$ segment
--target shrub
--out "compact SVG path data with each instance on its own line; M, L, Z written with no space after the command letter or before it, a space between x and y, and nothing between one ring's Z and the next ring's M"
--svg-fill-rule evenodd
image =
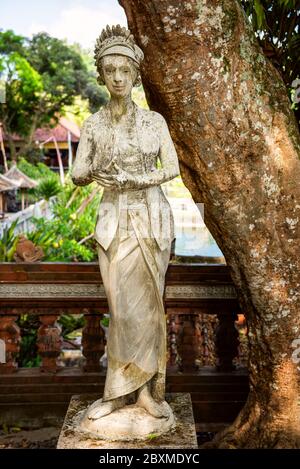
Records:
M0 262L12 262L14 259L14 255L16 247L18 240L18 235L14 233L14 231L18 221L18 219L16 219L9 227L4 228L2 237L0 239Z
M36 164L32 164L26 160L27 159L21 157L19 160L17 165L19 169L23 172L29 177L33 179L38 180L46 177L50 177L57 178L58 181L58 176L46 165L45 164L40 162Z
M47 201L52 197L56 195L61 192L62 188L62 187L57 179L52 176L46 179L42 179L39 184L36 188L35 191L36 196L44 199Z

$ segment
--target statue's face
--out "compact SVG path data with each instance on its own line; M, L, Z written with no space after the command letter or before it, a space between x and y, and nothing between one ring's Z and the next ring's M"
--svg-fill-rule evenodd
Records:
M109 91L112 96L121 98L130 95L132 88L136 78L137 73L130 59L124 56L118 55L111 55L103 57L102 67L102 71L105 84Z

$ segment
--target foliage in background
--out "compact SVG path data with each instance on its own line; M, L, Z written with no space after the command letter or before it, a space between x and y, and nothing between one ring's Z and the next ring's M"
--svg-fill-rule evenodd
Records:
M21 338L20 351L17 358L18 366L23 367L31 368L40 366L42 360L38 353L37 342L38 330L41 325L38 315L24 314L17 318L17 324L21 330ZM64 340L71 341L82 334L82 329L85 323L84 315L80 314L74 315L62 314L59 319L58 322L61 328L61 335Z
M35 193L38 199L39 198L44 199L44 200L49 201L50 198L55 196L61 192L62 188L61 184L59 182L56 177L50 176L52 177L42 179L39 184L34 190Z
M141 86L133 88L132 95L133 101L139 106L144 109L149 109L149 108L144 91L142 84Z
M21 337L20 351L17 359L19 367L38 367L41 363L41 358L38 354L36 342L37 340L37 332L40 325L39 317L35 315L24 314L18 317L17 323L20 328L22 332Z
M21 338L20 351L18 357L18 367L38 367L41 363L41 358L38 354L37 344L37 332L40 325L39 317L35 315L23 314L18 318L17 323L22 331ZM72 340L76 334L75 331L80 332L85 322L83 314L74 315L62 314L59 319L58 322L62 329L61 336L67 340Z
M13 262L14 260L14 255L16 247L18 241L18 237L14 232L16 226L18 221L18 219L16 219L9 227L4 228L2 236L0 239L0 262Z
M97 73L94 61L93 53L88 50L84 49L80 44L76 43L70 46L72 49L80 55L85 65L88 72L87 84L81 95L83 99L87 99L89 103L89 109L92 114L98 111L100 106L104 105L109 99L109 94L105 86L100 86L97 81Z
M42 261L59 261L64 262L89 261L96 260L96 241L92 238L79 245L82 240L94 232L98 208L100 201L100 193L98 193L81 214L78 210L82 203L90 194L94 186L90 187L88 186L77 188L69 180L52 205L53 218L49 220L42 218L33 218L36 229L27 235L29 239L37 245L42 246L45 256ZM75 190L77 190L77 194L72 203L67 207L68 202Z
M76 96L78 97L75 97L74 102L72 105L65 106L63 110L64 115L69 121L74 122L78 125L79 129L82 125L83 121L87 119L90 116L91 112L88 100L84 99L80 96Z
M60 192L61 188L59 176L58 174L53 172L48 166L43 163L39 162L35 164L28 162L25 158L21 157L18 162L17 167L29 177L39 182L39 185L35 188L31 189L27 191L29 203L33 203L37 200L41 198L47 200L53 196ZM20 194L17 194L17 199L20 199Z
M300 0L240 0L242 5L252 24L264 53L272 62L282 76L291 97L295 94L293 83L296 79L300 79ZM300 121L300 106L294 103L293 106L298 122Z
M31 218L36 228L25 234L34 244L41 247L45 255L42 261L59 261L63 262L92 261L97 259L96 241L92 238L84 240L94 232L98 209L101 198L101 189L82 211L81 208L83 202L87 200L94 189L96 184L79 187L75 186L67 176L65 186L60 186L58 175L54 173L45 165L41 163L33 165L22 158L17 166L30 177L41 182L37 189L36 195L42 196L47 200L57 192L55 200L51 202L51 210L53 215L52 219L38 218ZM17 222L16 220L8 229L4 230L4 234L0 242L0 262L12 261L18 239L18 235L14 233Z
M103 325L101 326L108 327L109 327L109 318L108 316L104 316L101 320L100 323Z
M21 157L18 162L17 167L29 177L38 181L39 180L43 178L53 177L57 177L57 181L59 178L48 166L43 163L40 162L36 164L32 164L25 159L26 158Z
M6 82L6 102L0 106L0 120L3 124L5 132L9 139L10 153L14 160L33 146L32 138L36 128L48 125L55 125L60 115L64 114L64 107L73 105L76 97L80 96L88 101L91 112L105 102L105 93L97 84L95 71L88 67L86 59L79 47L70 46L64 41L50 36L46 33L38 33L30 39L15 34L12 30L0 31L0 78ZM20 149L16 149L15 143L12 137L15 133L23 137Z
M83 314L73 315L64 314L60 316L59 321L58 321L62 328L62 334L61 332L62 337L66 339L70 339L74 338L74 331L76 331L80 330L84 327L85 321L84 316Z

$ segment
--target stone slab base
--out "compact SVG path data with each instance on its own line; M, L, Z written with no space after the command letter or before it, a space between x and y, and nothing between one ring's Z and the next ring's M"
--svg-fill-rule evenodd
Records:
M92 438L103 439L110 441L121 441L146 440L153 436L157 437L170 431L175 426L175 419L172 411L169 405L165 400L162 404L166 417L160 418L156 418L149 414L146 410L135 404L125 406L101 418L94 420L88 419L87 412L91 411L93 405L98 406L100 402L96 401L92 406L85 411L79 412L74 421L74 423L78 425L78 429Z
M93 434L89 434L80 430L79 423L82 416L89 405L99 398L99 395L74 395L71 399L57 445L57 449L115 449L174 448L197 448L197 441L190 394L186 393L173 393L171 394L166 394L166 399L172 410L175 418L175 422L167 432L159 435L159 431L147 434L143 441L133 439L130 441L113 441L101 439ZM135 405L115 411L102 419L110 417L111 421L117 422L124 419L128 412L128 419L136 417L139 412L138 419L149 418L147 413L142 409L137 410Z

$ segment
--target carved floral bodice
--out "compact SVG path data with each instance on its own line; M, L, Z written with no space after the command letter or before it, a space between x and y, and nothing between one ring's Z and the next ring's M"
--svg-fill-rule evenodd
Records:
M159 150L159 143L157 140L157 145L145 145L145 141L142 147L139 137L139 134L137 128L136 119L132 117L131 122L110 126L110 132L107 132L105 136L111 143L111 151L104 150L107 146L104 140L98 142L98 150L99 154L102 154L102 168L105 168L111 160L115 161L122 169L132 174L142 174L150 170L151 171L155 169Z
M112 158L116 160L121 168L131 173L142 175L154 171L157 166L157 160L160 159L165 170L173 177L174 172L179 173L177 155L166 124L162 116L155 112L141 109L136 106L136 110L125 125L112 125L110 115L106 105L87 119L83 125L75 162L72 172L72 177L75 183L86 184L91 183L90 173L91 169L105 170Z
M145 200L149 211L149 220L140 223L151 223L152 231L161 249L165 249L174 235L174 222L169 203L159 185L179 175L179 166L176 151L163 116L153 111L142 109L135 105L135 111L124 124L113 125L108 107L105 106L86 120L83 125L74 165L72 169L72 181L78 185L86 185L93 181L92 172L103 171L114 173L114 166L108 166L113 158L121 169L135 176L131 187L125 189L130 204L140 200ZM120 199L125 193L114 188L105 188L99 209L95 237L99 243L106 249L110 244L118 227ZM161 163L162 168L157 168L158 158Z

